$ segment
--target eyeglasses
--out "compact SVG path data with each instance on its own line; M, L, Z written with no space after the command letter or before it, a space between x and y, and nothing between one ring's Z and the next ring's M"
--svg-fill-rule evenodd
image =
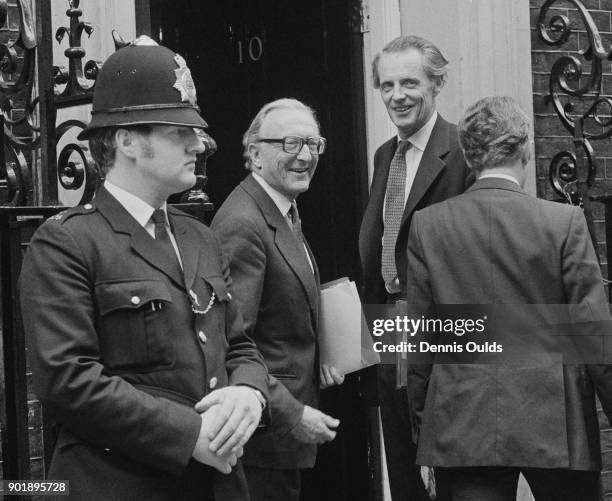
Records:
M298 154L302 149L306 143L311 154L319 155L324 153L326 146L326 139L322 137L313 137L305 138L297 136L287 136L282 138L276 139L272 138L258 139L257 142L272 143L281 143L284 152L290 154Z

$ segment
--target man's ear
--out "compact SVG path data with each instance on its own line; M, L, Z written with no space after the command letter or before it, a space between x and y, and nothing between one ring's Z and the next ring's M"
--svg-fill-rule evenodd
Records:
M132 132L126 129L119 128L115 133L115 139L117 151L121 153L128 158L133 159L137 158L140 148L137 141L137 136Z
M441 90L443 86L443 83L437 80L434 80L433 89L432 93L434 97L437 97Z
M521 162L523 166L523 167L527 165L530 160L531 156L530 147L530 142L526 142L523 146L522 148L521 155Z
M250 158L252 167L256 170L261 170L262 163L260 151L257 145L253 143L250 143L247 150Z

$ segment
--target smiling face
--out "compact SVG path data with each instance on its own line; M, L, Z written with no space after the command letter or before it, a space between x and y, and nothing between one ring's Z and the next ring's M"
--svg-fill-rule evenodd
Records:
M256 142L249 145L249 151L252 169L260 175L268 184L291 200L295 199L299 194L308 190L310 182L316 169L319 155L311 153L306 143L297 154L284 153L281 143L270 143ZM287 136L298 136L303 138L316 137L320 136L319 129L309 110L293 108L280 108L272 111L264 118L258 136L262 139L280 139Z
M437 83L429 79L423 68L423 56L419 50L411 48L401 52L383 53L378 62L378 71L381 96L391 119L398 129L399 134L404 140L419 130L429 119L435 110L435 100L440 88Z

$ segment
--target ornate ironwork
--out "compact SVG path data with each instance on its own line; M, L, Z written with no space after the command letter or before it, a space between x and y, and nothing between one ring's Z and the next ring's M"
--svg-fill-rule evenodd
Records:
M56 41L61 44L67 36L69 46L63 53L68 59L68 69L64 66L53 66L53 73L55 88L55 103L58 108L82 103L91 102L96 79L103 63L95 60L88 60L83 67L83 62L86 52L81 45L81 39L84 32L89 38L94 30L92 24L79 20L83 13L79 6L80 0L69 0L69 9L65 12L70 19L69 27L64 26L57 29L55 36ZM58 155L57 164L58 180L61 187L65 190L75 191L84 189L78 204L90 201L97 186L101 179L101 175L89 153L88 147L78 142L70 142L64 146ZM56 136L57 145L72 128L84 129L86 124L77 120L68 120L57 127ZM129 44L114 29L112 34L116 50Z
M61 186L66 190L78 190L84 187L82 195L78 203L81 204L91 200L97 186L101 179L101 175L92 158L87 147L79 143L71 142L63 147L58 156L58 179ZM57 131L57 144L59 144L63 136L67 134L69 130L76 128L81 130L85 128L86 124L78 120L67 120L58 126Z
M555 3L564 3L563 7L567 9L567 2L576 8L584 27L588 41L588 47L574 55L566 55L559 57L552 67L549 82L549 97L556 113L563 125L573 137L576 152L563 151L554 157L549 167L549 178L556 192L575 204L584 204L595 178L596 162L590 141L612 137L612 99L602 96L602 82L603 64L612 59L612 51L604 49L601 36L590 13L579 0L547 0L540 9L537 25L540 37L548 45L558 47L566 43L574 31L567 16L555 14L546 22ZM581 58L590 63L587 72Z
M94 30L92 24L79 20L83 13L79 6L80 0L69 0L69 7L66 13L70 20L69 27L62 26L56 30L55 39L60 45L67 36L69 45L64 52L68 60L68 69L64 66L53 66L54 92L54 103L57 108L66 107L91 102L96 78L103 63L99 61L88 60L83 67L83 62L86 52L80 44L84 32L89 38ZM83 189L82 195L78 203L81 204L90 200L100 179L100 175L86 145L76 142L70 142L62 148L57 157L57 175L59 184L63 189L76 191ZM56 144L59 145L63 136L67 135L68 131L74 128L83 130L87 124L77 120L67 120L58 126L56 130ZM116 47L118 36L113 33Z
M22 204L28 199L32 189L30 171L22 151L38 147L41 132L35 120L35 110L38 104L38 98L33 97L34 70L37 44L33 17L29 2L25 0L18 0L17 7L20 19L20 30L16 39L0 45L0 107L3 135L2 154L5 161L0 163L0 187L5 193L3 205L13 206ZM0 4L0 25L5 26L8 22L8 6L6 1L2 0Z
M3 201L2 205L15 206L32 204L32 171L22 151L35 149L41 146L40 127L36 120L36 109L39 104L39 97L34 97L35 65L37 53L37 42L33 17L29 0L17 0L20 30L17 39L0 45L0 117L3 122L4 135L3 154L4 162L0 162L0 192ZM53 91L50 106L55 117L55 109L68 107L91 102L96 78L103 63L99 61L89 60L83 65L86 53L81 44L83 33L90 37L94 30L91 24L81 20L80 0L69 0L66 14L70 20L69 27L63 26L56 30L55 39L60 45L67 38L69 46L63 51L68 60L68 67L52 65ZM83 190L79 203L90 200L101 177L89 153L88 146L75 140L62 147L61 151L57 152L57 181L64 190ZM182 201L209 204L209 199L203 189L206 183L206 159L218 149L213 139L206 134L201 138L207 147L198 164L196 186L181 197ZM63 137L70 138L70 129L83 129L87 124L76 120L69 120L57 126L54 134L55 146ZM8 23L8 6L6 0L0 0L0 27ZM116 50L129 44L114 29L112 34Z
M576 32L567 16L551 13L555 3L563 4L563 8L568 9L568 3L575 8L583 25L588 45L576 55L563 55L556 60L551 70L548 97L560 121L572 136L574 151L563 151L554 156L549 166L549 179L555 191L569 202L583 207L594 248L598 252L591 205L591 201L596 198L607 202L610 196L594 182L597 165L591 142L612 137L612 100L603 95L603 64L612 60L612 50L604 48L601 36L591 15L580 0L546 0L540 9L537 26L541 39L550 46L559 47L568 42L572 34Z
M65 12L70 19L69 28L64 26L58 28L55 34L55 38L60 45L64 38L68 35L69 46L63 53L68 59L68 68L61 66L53 66L53 73L56 86L56 99L58 104L62 102L62 98L72 98L71 103L76 98L83 97L87 100L91 99L94 83L102 63L94 60L88 60L83 69L82 59L87 55L85 51L81 46L81 38L84 32L89 38L95 29L89 22L79 21L82 11L79 7L80 0L69 0L69 9ZM60 85L65 85L63 91L57 90Z
M68 36L69 46L63 53L68 59L68 68L61 66L53 66L53 72L55 87L55 103L58 108L82 103L91 102L96 78L103 64L99 61L91 60L87 61L84 66L82 62L86 54L85 50L81 47L81 39L84 32L89 38L95 29L90 23L78 20L82 15L79 0L69 0L69 9L65 12L70 19L69 28L65 27L58 28L55 34L55 38L59 44ZM83 188L83 192L78 204L85 203L91 199L96 188L101 179L101 175L89 153L88 147L78 142L70 142L62 148L58 155L57 165L58 179L60 186L66 190L76 191ZM57 126L56 139L58 145L63 136L67 134L69 130L75 128L82 129L86 127L86 123L76 120L69 120ZM130 44L121 37L117 31L113 29L112 34L115 50Z

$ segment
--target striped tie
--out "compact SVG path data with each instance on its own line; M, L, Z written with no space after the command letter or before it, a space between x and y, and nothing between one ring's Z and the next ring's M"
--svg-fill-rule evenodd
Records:
M390 165L389 175L387 180L385 206L384 229L382 251L381 269L384 282L388 284L396 278L397 274L395 259L395 248L404 209L405 188L407 167L405 157L406 151L411 147L411 143L407 140L399 142L397 149Z
M300 220L298 211L296 201L294 200L288 213L290 217L292 224L292 228L294 233L300 242L304 241L301 224L301 220Z

